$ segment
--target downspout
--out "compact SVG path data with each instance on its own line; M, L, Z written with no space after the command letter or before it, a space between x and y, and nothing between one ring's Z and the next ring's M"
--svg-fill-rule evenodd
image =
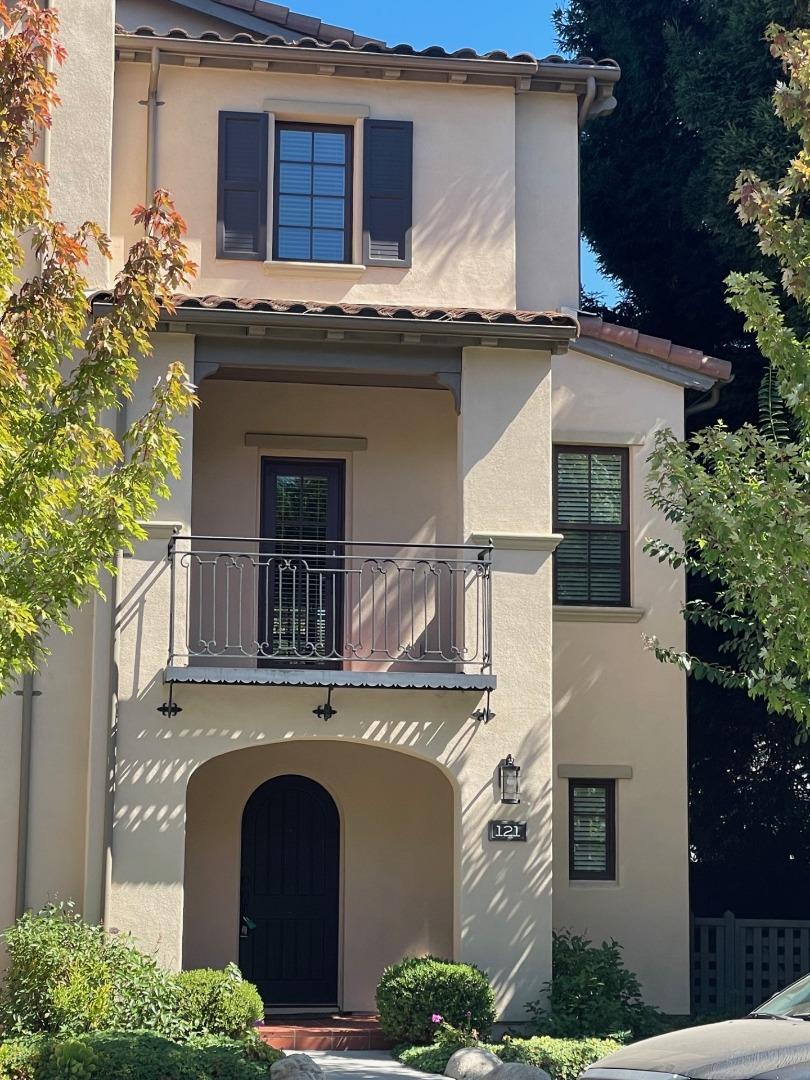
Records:
M18 918L25 911L27 888L32 748L32 734L34 715L34 701L35 691L33 674L25 674L21 690L17 692L21 697L21 720L17 847L16 870L15 913ZM42 132L42 162L47 184L49 180L51 157L51 125L44 125ZM53 70L53 59L50 54L46 60L46 73L51 74ZM51 0L42 0L43 10L51 10ZM45 256L40 256L40 268Z
M120 580L123 569L123 549L119 547L116 553L115 573L111 580L109 604L110 630L110 645L108 675L109 715L106 761L106 778L104 794L103 860L99 909L104 927L109 925L110 886L112 879L115 778L116 773L119 695L120 634L118 624L118 611L120 599ZM127 403L122 400L116 416L116 438L120 445L127 425Z
M695 403L685 409L685 417L690 417L713 409L718 405L722 389L727 386L734 380L735 376L733 374L723 383L715 382L708 396L702 400Z
M34 705L34 678L32 674L26 674L23 678L22 689L16 692L22 696L20 750L20 768L19 787L15 917L21 916L26 908L28 865L31 771L31 754Z
M161 62L160 50L154 46L151 51L151 59L147 99L141 104L146 104L147 108L146 167L146 180L145 205L150 206L157 186L156 179L157 119L157 108L164 103L158 100L158 86Z
M586 91L579 108L578 117L578 124L580 131L584 128L587 122L591 106L595 100L597 88L596 84L596 80L594 76L588 76L586 83Z

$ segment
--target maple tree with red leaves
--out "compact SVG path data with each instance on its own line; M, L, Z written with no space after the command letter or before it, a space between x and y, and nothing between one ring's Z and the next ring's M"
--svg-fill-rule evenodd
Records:
M116 553L146 535L139 523L153 514L158 499L168 494L167 480L179 473L180 439L171 421L195 402L194 390L181 364L173 362L154 388L150 405L119 437L106 422L132 394L138 371L138 357L150 353L150 336L162 308L172 310L171 296L196 272L183 241L185 226L166 191L156 191L151 206L137 206L132 214L143 231L115 280L110 314L90 321L85 270L92 247L110 258L110 241L92 221L71 232L51 217L47 171L35 159L35 148L58 103L56 72L66 53L57 40L58 16L53 10L41 10L33 0L19 0L12 6L0 0L0 179L0 694L14 676L35 670L47 653L46 637L53 629L70 630L70 611L99 589L103 570L115 573ZM37 257L39 270L29 281L19 278L27 251Z

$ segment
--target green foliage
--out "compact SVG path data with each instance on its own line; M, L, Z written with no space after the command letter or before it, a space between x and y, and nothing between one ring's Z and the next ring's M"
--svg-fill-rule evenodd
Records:
M47 652L44 642L49 629L69 630L68 612L100 587L100 569L115 573L116 553L146 535L138 521L151 517L158 498L168 495L167 477L178 475L180 438L170 423L197 399L181 365L173 363L155 387L148 408L118 435L107 418L132 396L139 356L150 353L149 332L155 327L159 313L195 271L182 240L186 228L165 191L156 192L151 207L137 207L132 216L144 230L114 282L112 311L88 324L87 282L82 274L92 248L109 257L110 242L95 224L86 223L73 233L50 218L47 173L36 160L36 145L58 99L51 61L62 62L66 53L56 41L58 16L32 0L0 1L0 269L0 694L11 676L34 670ZM38 275L20 282L17 269L24 264L23 236L40 266ZM89 1008L103 1008L103 1002L87 1002Z
M235 964L222 971L204 969L169 974L134 946L130 939L84 922L70 904L50 905L38 914L26 913L3 935L9 962L0 991L0 1038L25 1035L79 1036L93 1031L149 1031L177 1041L239 1040L250 1060L268 1062L277 1052L265 1047L255 1032L254 1022L263 1016L263 1004L255 986L244 980ZM72 1053L69 1039L53 1051L58 1056Z
M377 991L376 1000L382 1029L395 1044L430 1044L437 1027L432 1017L437 1014L455 1028L473 1028L485 1036L495 1020L494 993L484 973L473 965L456 963L430 956L406 958L384 970Z
M504 1061L517 1061L544 1069L555 1080L576 1080L587 1066L619 1049L622 1044L616 1040L595 1038L573 1039L561 1039L544 1036L522 1039L505 1036L501 1043L493 1044L454 1040L447 1032L438 1032L434 1045L426 1046L414 1046L399 1050L395 1055L402 1064L425 1072L443 1074L450 1058L455 1051L465 1045L480 1045L493 1052Z
M25 913L3 935L9 963L0 992L0 1033L7 1036L38 1033L78 1034L89 1031L117 1028L155 1030L173 1038L185 1032L177 1007L177 994L170 975L159 968L154 959L140 952L128 938L107 933L103 928L85 923L69 903L48 906L37 914Z
M255 1052L242 1041L213 1037L199 1038L180 1044L148 1032L89 1032L70 1038L22 1038L0 1045L0 1080L176 1080L267 1080L270 1064L282 1056L280 1051Z
M728 664L711 662L648 639L656 656L699 678L742 689L774 713L791 715L799 726L799 736L806 739L810 725L810 511L810 340L786 315L775 284L759 271L728 276L729 305L741 314L772 369L769 404L778 397L785 421L780 427L744 425L735 432L718 423L683 443L668 431L660 433L651 460L650 500L681 533L681 548L660 540L648 542L649 553L674 567L683 565L715 586L715 601L689 601L685 607L686 620L725 632ZM772 54L781 60L790 79L774 91L774 109L788 129L798 134L801 146L782 179L771 185L748 170L741 173L732 196L741 222L753 226L761 253L777 260L783 292L806 316L810 315L810 223L806 199L810 190L810 31L787 32L773 25L768 31Z
M35 1080L35 1076L45 1039L41 1036L30 1036L4 1040L0 1039L0 1080Z
M183 971L175 975L172 980L178 992L178 1010L185 1027L190 1033L222 1035L237 1038L246 1034L252 1029L254 1022L263 1018L264 1008L262 1000L255 986L244 980L237 966L231 963L225 970L201 969Z
M549 1036L538 1036L528 1039L513 1039L506 1036L495 1052L505 1061L517 1061L544 1069L555 1080L576 1080L586 1067L620 1049L622 1044L615 1039L597 1038L553 1038Z
M605 942L597 947L584 937L566 930L553 935L552 980L543 986L544 998L527 1004L527 1009L539 1033L564 1038L615 1037L625 1032L639 1039L663 1030L663 1016L654 1008L644 1004L638 978L624 966L620 947L615 941Z

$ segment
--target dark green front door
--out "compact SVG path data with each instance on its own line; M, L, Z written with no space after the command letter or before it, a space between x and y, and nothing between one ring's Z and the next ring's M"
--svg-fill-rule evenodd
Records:
M267 781L252 794L245 807L242 824L240 966L246 978L255 982L267 1006L337 1005L340 829L337 808L329 793L315 781L296 775L283 775Z

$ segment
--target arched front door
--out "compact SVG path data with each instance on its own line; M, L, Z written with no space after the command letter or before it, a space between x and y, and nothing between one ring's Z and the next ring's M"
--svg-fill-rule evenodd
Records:
M283 775L267 781L254 791L244 809L242 824L240 962L245 977L256 984L267 1006L337 1005L340 828L338 811L332 798L321 785L300 775Z

